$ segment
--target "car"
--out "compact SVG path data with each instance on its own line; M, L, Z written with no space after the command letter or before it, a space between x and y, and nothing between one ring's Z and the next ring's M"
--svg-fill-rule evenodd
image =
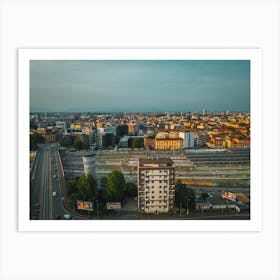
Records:
M53 177L55 180L57 176L55 175Z
M56 191L55 193L54 191L52 194L53 197L56 197L57 195Z
M72 216L70 214L66 214L62 217L64 217L64 219L68 220L72 219Z

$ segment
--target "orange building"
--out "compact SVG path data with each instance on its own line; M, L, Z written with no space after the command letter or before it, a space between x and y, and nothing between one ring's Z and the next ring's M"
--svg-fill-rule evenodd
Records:
M178 136L178 134L160 133L158 133L155 139L155 149L160 150L168 150L179 149L183 147L183 144L184 140Z

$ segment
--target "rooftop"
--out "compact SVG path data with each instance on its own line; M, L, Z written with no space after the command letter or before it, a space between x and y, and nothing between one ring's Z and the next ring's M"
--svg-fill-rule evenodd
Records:
M156 164L156 165L160 164L160 165L162 164L170 166L173 165L173 161L169 158L139 158L139 164L141 165L145 165Z

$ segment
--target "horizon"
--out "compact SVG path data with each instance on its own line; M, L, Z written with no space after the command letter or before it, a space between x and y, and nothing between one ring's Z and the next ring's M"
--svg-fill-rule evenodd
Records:
M185 114L202 114L203 112L202 110L200 111L151 111L124 111L76 111L30 111L30 114L87 114L135 114L165 114L169 113L180 114L178 113ZM207 111L206 109L205 114L210 114L227 113L231 114L232 113L242 113L246 114L251 112L249 111Z

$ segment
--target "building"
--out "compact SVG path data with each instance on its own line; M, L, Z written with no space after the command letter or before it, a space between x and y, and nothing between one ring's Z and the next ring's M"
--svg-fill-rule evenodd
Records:
M84 154L82 157L84 168L84 173L86 174L90 174L94 176L95 171L95 167L94 162L95 164L95 155L92 153L86 153L88 154Z
M114 131L114 127L107 127L103 128L97 128L96 134L95 137L97 147L103 149L103 148L111 147L115 145L115 138Z
M58 136L57 130L53 129L45 128L38 128L36 132L42 136L45 140L45 142L47 142L51 143L56 141L57 140L57 136Z
M155 149L160 150L174 150L182 148L184 140L181 138L180 138L178 134L166 133L159 133L156 135L155 142Z
M156 214L165 213L170 213L174 210L175 196L175 169L173 165L173 161L169 158L144 159L140 158L138 162L138 211L143 214L147 214L152 213Z
M129 123L128 126L128 132L130 135L134 135L137 134L138 128L137 124L135 123Z
M64 131L67 127L67 126L66 122L62 121L56 121L56 123L55 123L57 128L62 128Z
M144 138L144 146L145 148L149 148L154 149L155 147L155 139Z
M116 131L116 136L120 138L126 135L128 135L128 126L125 124L119 124L118 126L117 124Z
M180 132L178 136L184 140L183 143L183 147L186 148L193 148L194 146L194 132Z

